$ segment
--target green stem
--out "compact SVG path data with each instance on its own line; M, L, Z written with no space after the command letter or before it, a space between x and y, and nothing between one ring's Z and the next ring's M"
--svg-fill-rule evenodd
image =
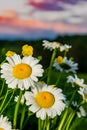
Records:
M5 64L6 59L0 64L0 68L4 62Z
M65 123L64 124L62 128L62 130L66 130L66 128L71 118L73 112L71 112L67 118Z
M3 95L1 98L0 96L0 100L1 100L5 97Z
M53 53L52 54L50 64L48 72L47 83L48 85L50 82L50 78L52 66L54 62L54 60L56 55L57 49L54 49Z
M66 130L69 130L70 125L74 117L75 113L75 111L73 111L70 116L68 120L67 127L66 125Z
M22 95L22 90L20 90L19 98L18 99L17 103L15 107L14 117L13 122L13 126L16 130L17 117L19 106Z
M84 99L79 105L77 108L78 111L79 107L86 103L86 101Z
M25 120L23 124L23 129L25 127L28 121L30 116L34 115L34 113L30 113L30 111L28 111L28 115Z
M65 81L64 92L66 92L67 85L67 81L66 83Z
M66 108L65 112L59 125L57 130L62 130L62 127L64 123L68 113L68 108Z
M12 95L11 95L9 100L5 106L0 113L1 114L6 108L9 104L11 100L12 99L16 89L14 89Z
M67 51L65 51L64 56L65 58L67 54Z
M44 70L44 74L42 78L39 79L42 81L47 77L47 72L48 74L49 67Z
M4 88L4 82L5 84L4 79L2 85L0 92L0 97L2 93Z
M71 105L74 98L77 91L77 88L73 93L73 94L69 103L68 107L70 107L70 105Z
M24 105L23 110L21 116L20 126L20 130L22 130L23 122L24 120L26 107Z
M42 125L43 130L47 130L45 129L46 127L47 120L46 118L43 122L43 127Z
M46 125L45 123L46 130L49 130L50 128L50 119L47 115L46 120Z
M50 130L50 122L48 122L46 128L46 130Z
M41 121L39 117L38 120L38 130L41 130Z
M63 72L60 72L60 73L57 80L55 85L57 86L58 85Z
M0 107L0 113L2 109L7 98L8 94L8 90L9 92L8 88L7 91L5 95L4 99Z

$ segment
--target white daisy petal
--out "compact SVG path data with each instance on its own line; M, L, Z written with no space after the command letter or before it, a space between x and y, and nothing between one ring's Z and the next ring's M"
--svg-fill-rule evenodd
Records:
M47 109L46 108L46 112L49 117L53 116L52 115L52 113L51 108Z
M41 88L39 85L40 84L36 85L36 88L34 88L33 87L32 92L25 92L24 96L25 94L26 105L29 106L29 110L35 113L36 111L36 116L37 118L41 118L42 120L46 119L46 115L47 115L51 118L53 118L57 115L60 115L64 109L65 107L65 103L63 101L65 100L65 96L62 94L62 90L58 88L53 87L53 85L51 86L52 85L47 86L47 84L44 84L44 87Z
M2 114L0 117L0 128L4 130L12 130L12 125L10 121L9 121L7 117L4 117Z
M5 64L2 64L1 68L3 68L5 70L11 70L12 68L13 67L9 64L7 63L3 63Z
M46 118L46 113L45 109L41 109L41 116L40 116L42 120L45 120Z
M57 42L50 42L46 40L43 40L43 44L41 45L45 48L43 49L49 49L51 51L55 49L55 48L59 48L61 45L61 43Z
M15 64L11 57L7 57L6 59L12 67L13 66L15 65Z
M34 104L35 105L30 106L29 109L31 111L35 113L35 112L39 110L39 107L38 106Z
M9 63L3 63L3 65L1 65L1 78L5 78L6 82L10 88L13 87L11 88L15 88L15 86L18 86L19 89L24 90L24 89L27 90L28 88L33 86L34 88L34 82L37 82L38 81L38 77L41 77L42 76L44 71L43 72L42 65L38 64L38 62L40 61L35 58L31 56L26 56L21 59L21 57L19 55L15 54L13 56L9 57L6 58L8 62Z
M52 107L52 112L50 113L52 113L51 117L53 118L57 115L57 111L53 108Z
M31 77L36 83L38 80L38 78L32 74Z
M46 119L46 111L43 109L39 110L36 114L36 117L39 118L43 119L42 120Z
M87 87L86 83L85 85L84 83L84 79L82 79L78 78L76 74L73 76L68 76L67 79L67 83L71 83L72 84L72 88L73 87L77 86L83 88Z
M11 57L15 64L15 65L21 63L21 59L19 55L15 54Z
M17 87L17 79L13 80L10 84L9 82L8 87L13 89Z
M29 83L27 79L24 79L23 82L24 85L26 90L29 88Z
M14 81L15 79L16 78L12 77L9 76L6 80L7 85L8 84Z
M19 80L18 83L18 87L22 90L24 90L24 86L23 81Z
M76 72L78 69L78 64L77 63L73 63L75 62L69 59L68 61L67 57L64 57L64 58L61 64L59 63L55 60L53 66L54 67L61 72L64 71L67 73L72 72L72 73L76 73Z

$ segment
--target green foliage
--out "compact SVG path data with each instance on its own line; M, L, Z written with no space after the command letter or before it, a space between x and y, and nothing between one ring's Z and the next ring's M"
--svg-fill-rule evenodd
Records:
M30 103L28 107L25 103L26 101L25 99L22 105L21 101L22 95L26 92L25 88L23 89L17 86L19 81L21 82L22 80L14 75L13 72L14 67L12 66L12 70L10 72L15 79L17 79L16 88L9 88L8 85L14 81L10 81L6 76L10 77L9 76L7 72L9 72L5 67L4 68L2 66L1 71L2 70L1 74L2 76L4 72L5 80L1 78L0 79L0 90L1 88L0 97L0 115L2 114L6 116L10 119L13 124L13 128L20 128L20 130L24 130L24 129L28 130L36 129L41 130L40 127L44 130L54 130L52 129L59 130L75 130L79 129L80 130L84 130L87 126L87 120L85 117L77 118L77 112L81 110L79 109L81 105L87 110L87 105L86 98L84 99L82 95L78 93L79 88L83 87L85 91L85 88L86 84L84 84L84 80L82 79L85 79L85 83L87 83L87 74L85 73L78 73L77 76L83 80L77 78L76 81L71 82L67 83L67 77L70 76L74 75L73 71L69 72L65 72L66 68L63 68L64 66L62 66L64 64L63 62L58 65L60 65L63 69L59 71L56 67L53 67L53 63L54 64L56 60L55 59L57 55L61 55L61 52L58 52L59 48L52 49L54 50L50 52L49 50L44 50L42 46L42 40L38 41L14 41L7 42L6 40L6 44L2 44L5 46L3 47L2 45L1 52L1 59L0 57L1 67L4 62L4 65L5 66L7 61L4 59L6 58L5 53L10 50L14 51L20 55L20 65L21 63L21 58L23 58L23 55L21 55L22 45L29 44L27 45L32 45L34 49L34 54L33 56L38 58L39 59L41 64L43 64L44 72L43 76L40 78L38 75L38 80L46 82L43 84L45 85L39 84L39 82L34 81L33 83L32 79L27 81L27 85L28 83L30 84L30 88L27 88L27 91L33 94L33 90L36 89L39 93L39 88L45 87L51 85L51 90L55 91L55 90L59 89L61 91L61 95L58 95L62 98L63 95L66 99L66 101L64 98L63 102L65 106L63 112L59 110L60 114L58 114L57 109L62 109L62 100L59 99L60 100L59 104L55 105L55 108L53 108L53 111L49 111L49 113L52 112L50 116L48 115L50 114L46 113L47 114L45 120L41 120L37 115L35 117L35 113L34 111L30 112L29 108L31 104ZM82 45L82 43L78 44L72 44L72 49L76 48L72 52L71 50L69 55L66 50L66 48L64 51L62 55L63 55L63 59L64 59L66 55L64 54L68 54L69 60L72 60L71 62L72 66L70 66L66 61L66 67L67 65L69 70L73 65L72 62L74 59L75 56L75 61L78 61L77 48L79 52L80 50L81 52L82 48L86 48L86 44ZM66 39L70 40L72 38L66 36L64 39L60 37L59 38L55 40L64 43L68 44ZM75 101L78 103L76 107L72 105L73 101ZM15 103L14 101L14 97L16 96L19 95L19 97ZM7 62L8 66L12 65L9 61L11 60L11 59ZM45 107L43 107L39 105L39 109L45 109ZM52 114L56 115L54 119L51 119L52 115ZM35 97L34 98L35 102L38 106L38 103ZM81 65L80 68L79 72L82 71L84 72L84 69L81 70ZM54 96L55 101L59 98ZM26 86L26 84L21 84L25 86L21 86L21 87L25 87ZM20 69L18 70L27 70L24 68ZM46 109L51 109L47 106L46 105ZM13 62L17 59L13 56L14 57ZM55 95L57 93L50 93ZM32 64L31 66L32 70L33 70ZM32 78L30 76L30 74L28 78ZM73 86L74 83L78 83ZM6 82L8 79L9 81L10 82ZM39 69L36 69L36 73L37 71ZM78 36L75 38L78 39ZM29 83L32 81L32 84ZM37 77L31 76L35 78ZM17 72L19 71L16 72L19 74L21 74ZM32 63L35 64L35 63L36 62ZM57 107L61 106L60 107L60 108ZM78 49L80 48L81 50ZM86 68L85 71L86 73ZM46 89L45 92L46 94Z
M87 35L69 35L71 36L66 35L64 36L59 36L53 41L57 41L63 44L66 44L64 43L72 45L72 49L71 47L69 54L68 55L72 57L74 57L74 59L79 65L79 72L83 72L86 73L87 71L87 59L86 61L87 53ZM44 59L40 62L45 66L43 67L47 67L49 65L49 61L51 54L52 53L46 50L43 50L42 43L42 41L43 39L40 40L34 41L33 40L25 41L20 40L10 41L5 41L7 40L0 41L0 49L5 48L5 51L11 50L13 51L17 51L15 52L20 53L21 51L21 46L25 44L27 44L31 45L35 48L34 52L34 56L38 56L39 55L40 57L40 54L43 58Z

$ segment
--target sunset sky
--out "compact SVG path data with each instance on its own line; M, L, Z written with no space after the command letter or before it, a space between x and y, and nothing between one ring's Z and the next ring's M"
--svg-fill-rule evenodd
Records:
M14 38L23 39L30 39L47 38L52 39L61 34L70 34L68 35L75 34L87 34L87 0L0 0L0 39L6 39L4 38L11 39L16 39Z

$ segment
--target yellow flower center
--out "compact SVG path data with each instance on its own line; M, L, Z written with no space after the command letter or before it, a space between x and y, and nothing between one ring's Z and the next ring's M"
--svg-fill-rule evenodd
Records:
M10 57L14 55L16 53L12 51L8 51L6 54L7 57Z
M64 63L63 62L63 57L62 56L58 56L56 59L56 63L57 62L60 64Z
M2 128L0 128L0 130L5 130Z
M45 84L45 82L43 81L39 81L40 86L41 85Z
M65 51L68 52L69 50L69 48L66 48Z
M49 108L54 104L55 100L54 95L49 92L45 91L44 92L40 92L36 95L35 99L38 105L42 108Z
M31 75L32 71L32 68L28 65L23 63L19 63L21 64L17 64L16 67L15 65L12 72L15 78L16 77L18 79L22 79L27 78Z
M75 86L80 87L82 87L79 83L74 81L75 82L73 82Z
M87 94L84 94L84 97L87 101Z
M22 55L25 56L33 55L33 47L32 46L28 46L27 44L23 46L22 49Z

